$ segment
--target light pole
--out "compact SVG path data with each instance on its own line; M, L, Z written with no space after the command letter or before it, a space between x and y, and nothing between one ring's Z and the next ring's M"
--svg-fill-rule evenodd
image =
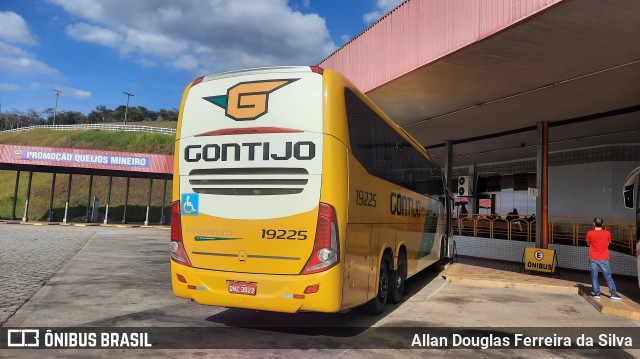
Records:
M127 117L129 103L129 99L131 96L135 96L133 94L126 92L122 92L127 95L127 102L125 110L124 125L126 125Z
M55 92L56 92L56 98L54 110L53 125L54 127L55 125L55 123L57 111L57 106L59 94L63 92L62 91L55 89L52 90Z

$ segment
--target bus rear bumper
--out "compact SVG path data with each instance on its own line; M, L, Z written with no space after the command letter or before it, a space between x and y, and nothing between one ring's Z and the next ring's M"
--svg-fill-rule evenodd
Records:
M201 304L207 305L261 310L290 313L301 311L330 312L337 312L341 311L342 293L342 264L321 273L306 275L285 275L242 273L200 269L184 266L171 261L171 272L173 292L178 297L192 299ZM229 284L250 283L251 288L255 285L255 295L230 293ZM305 294L306 289L315 285L319 286L316 293ZM184 279L185 283L180 280L179 275Z

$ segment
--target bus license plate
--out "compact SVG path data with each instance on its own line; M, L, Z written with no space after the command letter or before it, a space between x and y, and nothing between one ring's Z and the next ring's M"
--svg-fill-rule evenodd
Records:
M255 296L257 291L257 283L231 281L227 281L228 288L228 292L234 294L252 295Z

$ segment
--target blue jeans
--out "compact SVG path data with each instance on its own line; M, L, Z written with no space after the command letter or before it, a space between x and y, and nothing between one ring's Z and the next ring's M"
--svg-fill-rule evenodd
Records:
M599 270L602 270L603 275L606 281L611 295L617 294L616 288L613 280L611 275L611 271L610 267L609 260L597 260L589 259L591 274L592 283L594 295L600 295L600 287L598 277Z

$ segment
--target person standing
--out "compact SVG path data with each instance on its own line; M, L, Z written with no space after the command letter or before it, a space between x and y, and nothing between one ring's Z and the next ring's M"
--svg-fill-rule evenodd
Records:
M601 270L609 288L611 300L618 300L622 299L618 294L616 290L615 284L612 278L609 260L609 254L608 247L611 241L611 235L609 231L602 228L604 223L602 218L597 217L593 219L595 229L587 232L586 239L589 246L589 259L592 283L594 295L594 299L600 299L600 287L598 279L599 270Z

